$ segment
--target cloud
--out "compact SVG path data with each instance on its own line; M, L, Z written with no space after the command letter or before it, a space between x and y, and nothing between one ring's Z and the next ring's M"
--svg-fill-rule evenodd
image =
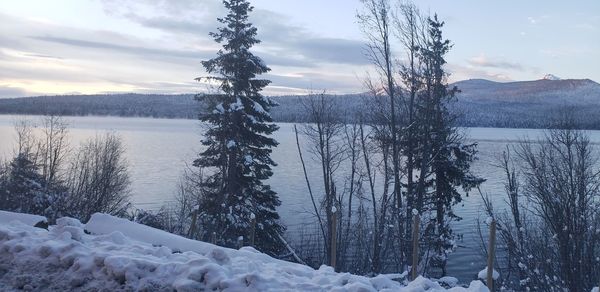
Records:
M46 55L42 54L30 53L25 53L24 56L37 58L52 59L63 60L64 58L56 56Z
M200 60L208 57L211 52L205 51L195 51L173 50L135 46L121 45L105 42L93 41L60 37L48 36L31 36L30 38L37 40L78 47L100 49L104 49L141 56L150 55L154 56L182 58Z
M266 77L271 80L274 86L287 87L302 89L305 91L310 90L326 90L335 93L345 92L343 93L357 92L361 90L362 84L358 81L356 76L351 74L347 75L337 74L333 75L311 72L299 72L292 75L283 75L267 74Z
M21 97L30 95L30 93L25 90L21 88L9 86L0 85L0 98L8 98Z
M141 0L137 1L105 1L104 11L112 17L118 18L115 23L125 24L122 29L115 29L112 23L92 29L38 21L34 19L17 17L0 13L3 24L0 28L0 79L1 93L11 97L35 94L58 94L75 91L84 93L109 92L197 93L206 89L204 85L194 82L194 78L205 74L200 61L214 57L219 47L208 34L219 26L215 17L223 15L224 9L219 1L191 1ZM331 93L360 91L361 83L356 79L355 72L365 70L361 66L369 63L362 55L362 41L316 35L290 22L289 17L269 11L257 9L252 15L251 21L258 27L261 43L256 46L254 52L274 70L264 77L273 81L265 90L265 94L275 94L304 92L308 89L326 89Z
M514 81L514 80L509 74L503 73L490 72L484 69L479 68L475 68L472 66L466 66L458 64L448 64L447 68L451 75L450 77L452 82L469 79L484 79L501 82L505 82Z
M320 37L307 32L304 28L291 24L286 16L270 11L262 9L256 9L251 15L251 20L258 29L258 37L263 42L256 47L266 61L270 60L276 65L300 67L314 67L321 63L332 63L356 65L365 65L369 63L363 54L363 42L358 40ZM202 1L213 5L203 6L200 15L195 15L191 17L185 15L185 10L195 6L187 1L170 1L153 7L162 10L157 12L150 13L151 16L141 15L136 11L146 11L152 9L139 3L135 6L135 10L127 10L121 7L117 15L148 28L157 29L169 34L185 34L196 39L213 42L208 33L214 31L220 25L215 19L215 15L221 15L223 9L217 1ZM175 6L166 9L171 4Z
M536 25L541 23L551 18L551 15L544 14L546 15L536 16L531 16L527 17L528 22L533 25Z
M472 57L467 61L470 65L478 67L484 67L493 68L506 69L522 71L525 69L521 64L502 60L495 60L491 59L483 54L478 55L480 56Z

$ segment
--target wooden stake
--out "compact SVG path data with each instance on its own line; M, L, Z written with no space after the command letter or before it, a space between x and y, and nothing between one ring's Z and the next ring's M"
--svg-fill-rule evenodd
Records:
M241 237L238 237L238 249L242 248L244 245L244 240L243 236L239 236Z
M195 233L196 226L197 220L198 211L196 208L192 213L192 222L188 233L188 237L193 239L193 237Z
M495 245L496 237L496 222L494 218L490 224L490 235L488 245L487 271L487 285L490 291L494 291L494 278L493 280L494 264Z
M336 244L337 236L337 219L336 210L334 206L331 211L332 212L332 216L331 237L331 265L334 269L335 271L336 267L336 260L337 242Z
M412 238L413 236L412 255L412 278L413 280L417 278L417 274L419 261L419 238L420 230L419 232L420 224L420 217L417 213L413 217L413 231Z
M254 213L252 213L251 216L251 223L250 240L250 246L254 247L255 246L255 242L256 224L256 218Z

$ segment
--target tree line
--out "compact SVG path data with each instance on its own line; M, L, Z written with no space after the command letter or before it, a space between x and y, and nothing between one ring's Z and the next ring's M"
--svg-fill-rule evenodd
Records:
M201 106L194 98L194 94L165 95L151 94L108 94L104 95L68 95L29 97L5 99L0 99L0 114L56 115L71 116L86 116L90 115L103 116L138 117L194 119L198 118L198 111ZM486 100L470 100L460 98L450 107L450 111L459 115L456 124L462 127L538 128L543 129L548 128L554 119L559 118L561 109L566 106L583 113L578 125L583 129L600 129L600 117L594 114L600 110L598 105L563 104L549 103L542 101L527 103L494 99ZM301 109L308 99L315 98L311 95L301 95L299 96L274 96L270 98L280 105L272 109L271 114L274 122L303 123L312 121ZM357 121L361 113L361 106L370 95L366 93L342 95L326 94L328 98L336 100L339 106L343 108L345 113Z

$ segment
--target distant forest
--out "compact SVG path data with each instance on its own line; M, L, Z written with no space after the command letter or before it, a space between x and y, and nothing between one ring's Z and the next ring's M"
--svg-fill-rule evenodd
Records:
M47 114L71 116L85 116L89 115L104 116L171 118L193 119L197 118L201 105L191 94L171 95L141 94L106 94L102 95L63 95L0 99L0 114L21 114L42 115ZM600 129L600 104L557 103L555 102L512 100L461 98L460 96L452 106L452 110L461 114L456 126L479 127L531 128L544 128L551 127L552 123L566 107L575 111L582 129ZM281 105L272 109L272 116L276 122L311 122L307 117L304 110L305 100L312 98L309 94L299 96L277 96L271 97ZM332 99L343 116L351 120L358 118L365 107L369 105L369 96L365 94L349 94L347 95L327 95L327 99Z

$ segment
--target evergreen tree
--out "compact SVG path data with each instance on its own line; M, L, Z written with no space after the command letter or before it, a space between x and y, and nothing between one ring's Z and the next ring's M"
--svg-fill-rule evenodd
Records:
M249 49L260 41L256 38L257 30L248 20L248 13L254 9L247 0L224 0L223 2L229 13L224 17L217 20L224 25L215 33L210 34L216 42L223 44L216 57L202 63L205 69L211 76L198 78L218 85L219 93L200 95L196 98L209 104L209 109L201 114L200 120L206 123L208 128L202 143L206 148L194 162L195 166L214 170L211 175L202 182L205 193L200 205L200 218L205 239L211 238L214 233L219 244L227 246L236 246L239 237L249 238L252 218L256 218L255 246L262 251L273 253L278 252L282 246L279 236L285 229L279 222L279 216L275 208L281 204L277 195L264 181L273 175L271 167L276 165L270 157L272 150L278 143L269 136L279 128L272 121L269 110L277 104L270 99L261 95L261 90L271 82L256 77L270 70L260 58L251 53Z
M42 176L39 172L37 167L26 154L20 153L13 159L9 165L7 179L2 182L6 185L0 186L3 190L2 208L11 211L44 215L46 210L50 205L51 198L43 187L44 181Z
M484 180L472 174L469 167L476 158L477 148L475 143L468 144L464 143L464 136L458 130L455 124L457 116L449 111L448 105L456 100L455 95L459 89L455 87L449 87L447 83L448 74L444 68L446 62L444 57L451 48L450 41L443 39L441 30L444 24L435 16L428 20L428 40L421 50L422 57L425 64L425 84L426 89L420 109L421 139L426 155L420 158L430 161L429 183L425 183L432 188L431 200L432 208L435 212L434 227L430 234L437 252L436 265L442 268L442 274L445 275L445 265L448 253L453 247L453 233L449 223L453 220L461 220L452 210L452 206L462 201L462 196L459 187L466 191L481 184Z

